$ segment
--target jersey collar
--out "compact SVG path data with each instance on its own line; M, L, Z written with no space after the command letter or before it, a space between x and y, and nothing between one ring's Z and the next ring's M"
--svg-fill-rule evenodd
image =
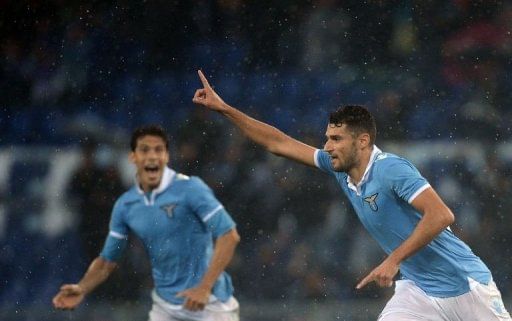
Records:
M137 191L140 195L143 195L144 199L146 205L153 205L155 200L156 196L164 191L172 182L176 174L175 171L165 166L161 181L158 187L150 192L149 196L144 193L139 184L137 176L135 178L135 184Z
M347 182L348 186L351 190L355 191L358 196L362 195L361 194L361 186L367 181L369 174L369 172L378 155L379 155L383 152L375 145L374 144L373 149L370 158L370 160L368 164L361 180L356 186L350 178L351 177L347 175Z

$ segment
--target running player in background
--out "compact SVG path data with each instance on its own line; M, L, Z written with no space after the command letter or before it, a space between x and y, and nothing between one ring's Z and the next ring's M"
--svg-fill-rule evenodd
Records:
M237 300L232 296L233 289L230 277L224 270L233 256L236 246L240 239L233 220L203 181L197 177L190 177L177 173L167 166L169 159L169 142L166 132L159 126L146 126L135 130L132 136L130 158L137 170L135 185L116 201L112 213L108 237L101 253L91 264L79 283L63 285L53 300L54 307L61 309L73 309L81 303L85 296L106 280L114 270L126 246L129 233L133 232L143 243L150 258L155 288L152 293L153 305L149 315L149 321L195 320L200 321L239 321L239 308Z
M378 321L410 321L419 320L442 321L475 321L512 320L503 304L501 296L486 265L473 253L469 247L452 233L449 227L454 221L454 215L426 180L410 162L398 156L381 151L375 144L376 128L374 118L368 110L361 106L345 106L331 113L326 131L326 142L323 149L317 149L291 138L276 128L252 118L225 103L211 87L203 73L198 71L203 87L195 92L193 102L220 113L241 129L244 134L273 153L322 170L336 179L353 206L361 222L389 256L356 285L359 290L372 281L382 287L391 287L396 274L400 271L400 280L396 281L394 294L380 315Z

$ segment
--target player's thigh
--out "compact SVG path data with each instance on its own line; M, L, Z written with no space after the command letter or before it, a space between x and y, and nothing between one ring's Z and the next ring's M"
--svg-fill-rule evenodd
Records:
M508 321L512 320L503 303L500 291L496 287L495 283L491 281L488 285L480 284L481 283L476 284L472 279L473 287L467 295L462 296L457 300L463 302L457 302L457 306L466 306L471 308L462 310L464 320L477 320L500 321Z
M428 296L411 281L403 280L395 282L395 292L384 308L377 321L420 321L424 320L435 321L443 321L443 320L433 303Z
M232 296L227 302L222 302L218 301L207 306L207 308L203 311L208 315L207 321L240 321L239 314L239 304L237 300Z
M382 316L379 317L378 321L422 321L429 320L422 317L414 315L407 313L396 312L392 312L392 313Z
M240 320L238 311L231 311L229 312L210 312L207 318L208 321L238 321Z
M157 304L153 304L151 309L149 313L149 321L181 321L178 319L174 318L163 308L159 305Z

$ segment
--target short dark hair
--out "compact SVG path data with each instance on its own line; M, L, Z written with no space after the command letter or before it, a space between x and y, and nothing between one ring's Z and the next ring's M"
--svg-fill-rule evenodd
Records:
M348 105L339 107L336 111L332 112L329 117L329 125L334 126L341 126L344 124L357 135L364 133L368 133L370 137L370 144L373 145L375 141L376 137L376 125L375 120L373 116L366 107L359 105Z
M161 126L157 125L146 125L137 128L133 131L130 144L131 151L135 151L137 144L138 139L145 136L154 136L161 137L165 144L166 149L169 150L169 139L167 134L165 130Z

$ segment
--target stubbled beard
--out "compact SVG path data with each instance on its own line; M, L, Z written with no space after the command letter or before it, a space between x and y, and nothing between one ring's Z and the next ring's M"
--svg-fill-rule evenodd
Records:
M341 164L341 166L336 167L333 169L337 172L347 172L351 169L355 167L355 163L356 164L354 159L350 159L347 161L343 163L345 164Z
M357 161L355 148L353 148L350 152L350 153L340 166L339 166L333 169L337 172L347 172L358 165L358 161ZM340 158L337 159L340 160Z

